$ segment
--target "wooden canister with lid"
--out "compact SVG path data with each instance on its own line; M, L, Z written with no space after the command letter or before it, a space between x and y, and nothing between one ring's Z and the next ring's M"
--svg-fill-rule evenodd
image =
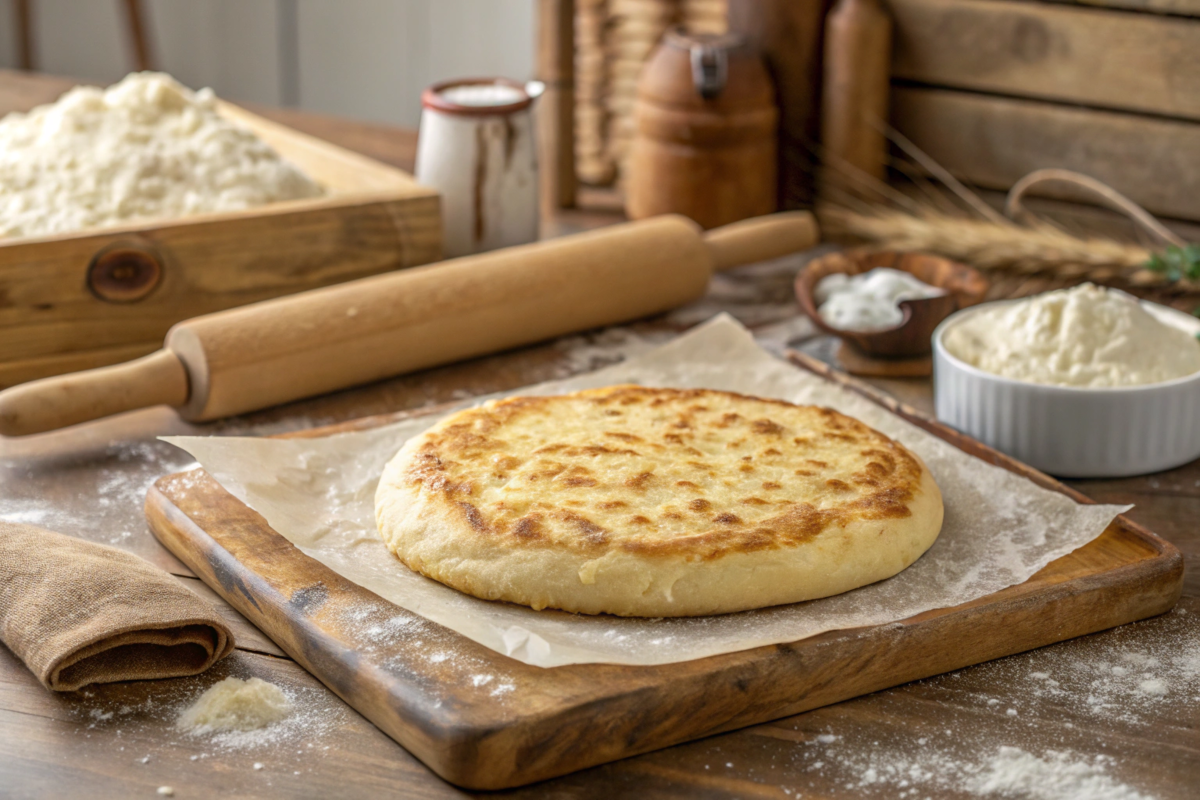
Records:
M774 102L773 87L762 59L743 46L739 36L687 34L677 28L669 32L641 71L634 114L636 129L626 175L626 212L633 220L665 213L682 213L708 229L773 211L776 207L778 112Z

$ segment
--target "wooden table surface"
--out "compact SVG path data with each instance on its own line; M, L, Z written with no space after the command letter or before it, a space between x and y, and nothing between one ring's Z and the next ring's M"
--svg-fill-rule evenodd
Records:
M659 340L718 311L730 311L773 345L787 342L828 360L834 348L797 317L789 282L803 258L744 268L717 278L706 298L665 318L429 371L204 426L189 425L166 409L153 409L44 436L0 441L0 518L28 522L132 551L178 576L180 581L219 606L234 628L239 649L209 673L192 679L110 685L58 696L44 690L6 648L0 647L0 798L156 796L157 787L171 786L175 797L449 797L461 795L320 685L210 591L150 535L142 516L141 503L149 483L192 462L188 456L154 437L172 433L264 435L443 402L563 376L606 363L636 344L635 336ZM817 797L977 797L1003 786L1021 797L1195 798L1200 776L1200 572L1190 566L1178 610L1162 617L908 685L789 718L652 753L503 794L519 797ZM177 708L226 675L257 676L281 684L300 698L300 713L279 731L225 741L188 737L172 727ZM1130 516L1178 546L1189 560L1200 553L1200 462L1170 472L1124 480L1070 482L1098 501L1136 504ZM404 168L412 168L414 132L297 112L254 108L261 114ZM0 73L0 113L50 100L65 86L63 80ZM881 380L874 383L920 409L931 409L928 380ZM604 216L573 212L550 219L552 233L600 224Z

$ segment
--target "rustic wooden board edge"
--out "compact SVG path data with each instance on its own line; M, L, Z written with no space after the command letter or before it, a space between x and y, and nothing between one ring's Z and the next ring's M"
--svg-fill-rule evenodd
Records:
M238 536L217 538L194 518L204 510L184 507L198 474L182 473L160 479L147 496L147 517L157 538L303 666L446 780L469 788L494 789L520 785L693 739L786 716L919 679L1160 614L1174 606L1182 589L1183 558L1172 545L1120 516L1098 540L1049 566L1031 581L961 607L931 611L908 620L876 628L836 631L797 642L669 665L670 679L664 681L660 667L581 666L556 668L554 677L568 688L539 686L517 690L523 713L492 703L444 707L432 704L432 686L447 673L406 672L407 684L355 657L368 674L352 675L328 652L352 652L355 646L326 621L305 613L300 620L288 614L317 591L327 601L342 592L356 604L400 610L302 554L207 476L210 489L240 507L240 533L266 546L238 553ZM970 440L812 359L793 353L790 359L799 366L843 384L954 443L1052 489L1091 502L1056 481ZM1114 569L1095 571L1082 556L1122 542L1136 542L1142 555ZM301 564L310 581L293 589L259 575L273 564ZM1034 609L1045 622L1045 628L1023 624ZM412 415L401 413L370 418L379 424ZM738 686L734 699L722 697L714 688ZM360 420L330 427L340 431L365 427ZM494 655L527 675L534 668ZM943 649L950 637L961 643L952 654ZM989 636L995 630L1006 630L1005 638Z

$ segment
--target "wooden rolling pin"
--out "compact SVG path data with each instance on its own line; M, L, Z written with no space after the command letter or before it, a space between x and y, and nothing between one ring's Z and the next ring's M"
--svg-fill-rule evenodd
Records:
M712 272L808 249L819 241L816 223L808 212L789 212L751 219L706 232L684 217L671 215L618 225L582 234L432 264L257 303L180 322L168 332L163 350L133 362L33 381L0 392L0 435L13 436L42 432L160 403L177 407L183 417L196 422L240 414L413 371L508 349L570 333L633 320L675 308L703 296Z

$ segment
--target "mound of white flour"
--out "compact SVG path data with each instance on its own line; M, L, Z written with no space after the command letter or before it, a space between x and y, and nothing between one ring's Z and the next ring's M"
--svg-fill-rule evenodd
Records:
M180 714L176 724L180 729L202 734L227 731L250 731L263 728L286 718L293 710L293 704L279 687L256 677L245 680L228 677L209 688L189 707Z
M0 123L0 237L38 236L113 225L132 220L244 209L280 201L318 196L324 190L250 131L219 116L211 90L190 91L163 73L134 73L105 90L91 87L73 88L53 104L6 116Z

